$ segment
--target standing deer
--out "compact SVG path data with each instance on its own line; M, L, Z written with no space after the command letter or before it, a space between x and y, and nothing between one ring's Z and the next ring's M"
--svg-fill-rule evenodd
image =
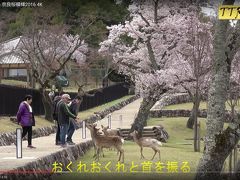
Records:
M130 132L130 136L132 136L134 141L139 145L141 154L141 160L142 158L146 159L145 158L143 155L142 150L143 152L143 147L148 147L153 149L155 153L154 154L151 160L153 160L157 152L159 153L159 160L161 159L160 156L160 151L159 147L162 146L162 143L159 141L153 138L147 137L139 137L139 136L138 132L134 130L131 134Z
M109 129L109 126L103 127L105 126L101 125L102 129L102 132L107 136L118 136L122 137L122 135L119 129Z
M90 131L91 136L94 146L94 153L93 158L97 156L97 152L96 141L92 131ZM86 127L95 126L91 124L90 124L86 124ZM103 158L104 156L104 154L102 148L101 150ZM96 133L99 135L101 135L101 133L99 132Z
M105 148L115 147L120 153L118 161L120 161L122 157L122 162L124 162L124 151L122 147L124 140L121 138L117 136L111 136L99 135L98 133L99 129L95 127L97 126L95 125L97 124L93 125L86 124L86 126L90 131L93 136L94 140L95 138L95 142L97 149L97 154L96 159L99 160L100 149Z

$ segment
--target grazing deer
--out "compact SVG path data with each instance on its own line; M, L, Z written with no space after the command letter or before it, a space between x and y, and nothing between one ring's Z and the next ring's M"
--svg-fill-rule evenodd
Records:
M92 131L90 131L91 136L94 146L94 153L93 158L97 156L97 150L95 138ZM103 158L104 156L104 154L102 148L101 150ZM94 126L92 124L88 124L88 126ZM101 135L101 133L99 132L96 133L99 135ZM87 123L86 126L87 128ZM89 128L88 127L88 129L89 129Z
M115 147L120 153L118 161L120 161L122 157L122 162L124 162L124 151L122 147L124 140L121 138L117 136L111 136L99 135L98 133L99 129L95 127L97 126L95 125L97 124L93 125L86 124L86 126L90 131L93 136L94 140L95 138L95 142L97 149L97 154L96 159L99 160L99 155L100 151L102 148L106 148Z
M159 146L162 146L162 143L159 141L153 138L147 137L139 137L139 136L138 132L134 130L131 134L130 132L130 136L132 136L134 141L140 146L141 158L142 160L142 158L146 159L145 158L143 155L142 150L143 152L143 147L148 147L153 149L155 153L154 154L151 160L153 160L157 152L159 153L159 161L160 159L160 151Z
M102 129L102 132L107 136L118 136L122 137L122 134L119 129L109 129L109 126L103 127L105 126L101 125Z

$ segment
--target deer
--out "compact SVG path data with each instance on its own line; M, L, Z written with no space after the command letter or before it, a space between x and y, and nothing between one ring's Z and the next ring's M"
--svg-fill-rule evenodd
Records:
M103 127L105 126L101 125L102 129L102 132L107 136L118 136L122 137L122 134L119 129L109 129L109 126Z
M111 136L99 135L98 133L99 129L97 127L96 129L96 124L92 125L90 124L86 124L86 126L90 131L93 136L93 137L95 140L95 144L97 148L97 155L95 159L97 159L99 162L99 158L100 150L104 148L108 148L112 147L116 148L119 153L120 151L120 153L118 161L121 161L121 157L122 158L122 162L124 162L124 151L122 147L125 140L120 137L116 136Z
M116 136L123 137L123 136L120 130L118 129L110 129L109 126L106 126L106 127L102 125L101 124L102 130L102 132L107 136ZM117 153L118 155L118 152Z
M128 135L132 136L134 141L139 145L140 149L141 157L140 159L145 159L145 157L143 155L142 150L143 152L143 147L148 147L153 149L155 153L154 154L151 160L153 160L157 152L158 152L159 156L159 160L161 159L160 155L160 151L159 147L162 146L162 143L159 141L153 138L147 137L139 137L139 135L137 131L135 130Z
M92 131L90 131L91 136L94 146L94 153L93 158L97 156L97 151L96 142ZM102 148L101 150L103 158L104 156L104 154ZM101 135L101 133L99 132L96 133L99 135ZM92 126L94 125L88 124L88 126ZM86 126L87 128L87 124L86 122ZM89 128L88 127L88 129L89 129Z

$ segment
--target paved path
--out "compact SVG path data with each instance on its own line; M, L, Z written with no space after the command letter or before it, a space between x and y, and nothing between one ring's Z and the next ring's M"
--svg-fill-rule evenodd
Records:
M0 146L0 171L10 170L14 168L24 166L26 163L34 161L41 157L43 157L55 152L60 151L64 148L55 145L55 134L51 134L51 135L43 137L41 137L33 139L33 145L37 147L36 149L30 149L26 147L27 145L27 141L23 141L23 158L21 159L16 159L16 147L15 145L9 146ZM138 111L140 104L142 100L140 99L139 99L116 111L111 114L112 118L111 119L111 127L114 128L121 128L130 127L133 121L134 117ZM87 139L82 139L82 128L80 128L74 133L73 137L73 141L77 143L83 142L91 139L90 136L89 130L86 130L87 134L86 135ZM97 122L98 126L103 125L108 125L108 119L106 116L105 118ZM118 119L120 119L120 115L122 115L122 121Z

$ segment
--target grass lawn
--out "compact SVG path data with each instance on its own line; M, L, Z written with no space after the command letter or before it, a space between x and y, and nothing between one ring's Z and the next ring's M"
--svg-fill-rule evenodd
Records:
M193 103L191 102L188 103L176 104L163 107L163 110L176 110L180 109L191 110L193 106ZM200 109L207 109L207 103L205 102L201 102L200 105Z
M77 86L72 83L72 85L70 82L70 86L66 87L63 87L63 91L66 92L78 92L78 86ZM96 84L92 84L90 85L84 86L83 90L86 91L88 91L96 89L101 88L101 86L96 86Z
M193 104L191 101L190 103L186 103L171 105L163 107L163 110L175 110L180 109L191 110L193 106ZM207 109L207 102L204 102L204 101L200 103L200 109ZM226 107L229 111L230 109L230 108L227 102L226 103ZM240 103L236 108L236 110L238 110L239 112L240 108Z
M13 86L17 86L26 87L27 86L27 82L15 80L2 79L1 82L1 84L12 85Z
M89 151L82 157L76 162L72 165L73 173L65 174L57 178L59 179L70 178L82 178L86 179L97 178L103 178L107 177L116 179L122 177L127 177L137 179L141 178L154 179L160 178L167 179L179 179L180 177L184 177L184 179L192 179L196 170L197 165L199 160L202 155L202 150L203 146L201 143L201 152L193 152L193 140L185 140L193 137L193 130L187 129L185 127L186 122L188 118L156 118L148 120L148 126L160 124L164 126L168 133L169 133L170 137L167 143L163 143L163 147L161 147L161 161L163 168L161 173L156 172L156 163L159 162L157 154L154 161L149 160L153 157L153 150L149 148L144 148L143 153L147 159L143 160L140 160L140 148L134 142L130 141L125 141L124 145L125 157L125 162L124 164L127 172L123 174L116 172L117 158L116 151L111 151L107 149L103 149L106 157L100 159L99 164L100 162L102 170L100 174L88 172L89 173L78 172L77 170L79 162L85 163L87 165L87 169L91 170L91 165L94 161L93 157L93 148ZM178 173L172 173L168 168L168 163L177 163L178 168L177 169ZM143 173L143 163L150 163L152 168L151 173ZM190 169L190 173L183 173L181 169L183 162L188 162ZM134 165L138 165L138 173L131 173L130 169L132 165L132 161ZM111 161L111 165L110 165L112 173L110 173L103 167ZM204 122L202 123L201 130L201 134L204 134L205 128ZM205 121L205 118L200 120Z
M125 152L125 158L124 167L127 172L117 171L117 163L118 156L116 155L116 151L104 149L105 158L101 157L98 165L100 168L100 173L96 172L92 172L93 168L93 163L96 163L92 157L94 153L93 148L89 151L82 157L72 164L71 168L73 172L64 174L59 176L53 176L57 179L61 179L63 180L68 178L75 179L121 179L125 178L136 179L193 179L199 160L202 156L203 148L203 142L201 142L201 152L194 152L193 147L193 140L186 140L193 138L193 130L185 128L185 125L187 121L187 118L182 117L180 118L153 118L148 120L148 124L149 126L161 124L166 129L170 136L168 142L163 144L161 148L161 160L159 161L157 155L153 161L149 160L153 157L153 150L149 148L144 148L143 153L146 159L140 161L140 148L134 142L130 141L125 141L123 148ZM201 137L205 136L205 131L206 127L204 118L200 118L201 122ZM190 173L183 173L181 167L183 166L183 162L187 162L190 168ZM177 163L177 169L178 173L174 172L171 172L169 163ZM162 162L162 173L156 172L156 167L158 162ZM78 170L80 163L86 164L86 169L89 171L85 173L82 167L82 172ZM149 162L151 169L150 173L143 170L144 164L146 165ZM137 166L133 169L139 172L129 172L132 165ZM108 172L104 167L109 163L109 167L111 172ZM228 168L228 159L225 166L226 171Z
M128 95L116 100L112 101L108 103L106 103L100 106L93 108L80 112L78 116L81 118L79 119L84 119L92 115L93 115L94 112L100 111L112 106L129 98L133 96ZM0 116L0 120L1 124L0 129L0 133L9 132L15 131L16 129L16 128L20 127L20 126L10 121L9 117L4 116ZM36 116L36 125L34 128L44 127L54 125L54 123L48 121L41 116Z
M16 130L16 128L20 128L21 126L12 122L9 117L7 117L3 116L5 117L0 117L1 126L0 127L0 133L11 132ZM35 117L36 119L36 126L33 127L33 129L54 125L54 123L48 121L41 116L37 116Z
M16 86L21 87L27 87L27 82L23 81L15 80L6 79L2 79L1 82L1 84ZM66 87L63 87L64 92L76 92L78 91L78 87L72 82L70 82L70 86ZM94 89L101 88L100 85L98 86L94 83L90 84L92 85L88 85L83 88L85 91L89 91ZM38 89L39 85L40 84L36 83L36 89ZM52 89L46 89L50 91Z
M193 143L193 141L191 140L187 140L185 139L193 138L193 130L185 127L188 119L187 117L174 117L172 118L153 118L149 119L147 124L148 126L159 125L159 124L163 126L166 130L168 133L170 137L168 141L165 145L165 146L175 148L190 148L191 152L193 150L193 146L189 145L182 145L185 144ZM200 134L202 138L205 134L206 126L206 119L204 118L199 118L200 122Z
M62 179L62 180L70 178L73 179L99 179L97 178L105 179L103 178L112 179L123 179L127 178L134 179L162 179L160 178L169 179L178 179L179 176L192 178L194 174L192 173L182 173L181 167L183 164L183 160L189 163L190 170L193 172L201 155L200 153L193 153L190 148L185 148L179 149L177 148L167 147L165 143L161 150L161 161L159 161L157 154L153 161L149 160L153 157L153 150L148 148L144 148L143 153L146 159L140 161L140 150L138 146L133 142L129 141L125 141L124 146L125 156L124 169L117 169L118 163L117 161L118 157L116 151L104 149L105 158L100 158L99 165L100 169L100 173L93 171L93 164L96 163L93 158L93 148L89 151L81 158L72 165L72 173L68 173L57 177L57 179ZM178 173L169 171L169 173L167 169L169 163L175 163L176 161L178 167L177 169ZM84 172L84 169L81 173L78 169L80 163L86 164L86 168L89 172ZM143 170L144 166L147 167L147 163L150 166L151 170ZM105 166L109 163L109 168L110 172L105 169ZM163 168L158 171L156 170L157 166L158 165ZM130 170L133 164L136 167ZM136 170L138 172L132 172Z

